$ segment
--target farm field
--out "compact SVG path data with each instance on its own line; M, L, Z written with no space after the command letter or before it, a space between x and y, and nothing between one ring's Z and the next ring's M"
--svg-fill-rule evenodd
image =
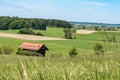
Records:
M42 43L49 47L51 49L48 52L48 54L52 54L57 53L67 54L72 47L76 47L79 53L82 54L80 53L85 53L90 54L88 53L93 53L93 45L94 47L95 43L100 42L103 44L107 52L108 51L113 51L113 47L116 50L120 50L118 49L119 47L120 36L120 32L107 32L108 36L111 37L114 35L115 35L116 39L118 41L117 43L105 42L101 41L106 39L105 33L101 32L95 32L91 34L74 34L73 36L77 37L75 38L77 39L67 40L52 40L48 41L50 40L34 41L34 40L32 41L31 39L31 41L15 39L14 38L0 37L0 46L5 45L11 45L9 46L13 47L14 51L17 51L18 46L23 42L31 42ZM44 36L59 38L60 38L64 37L63 28L47 28L47 31L41 31L40 29L40 32L44 34L49 34ZM4 31L0 31L0 32L5 33L16 33L19 31L17 30L6 30ZM58 35L59 33L59 37ZM16 45L13 45L14 44Z
M67 39L59 38L49 37L41 36L31 35L27 35L23 34L25 35L21 34L17 34L5 33L0 33L0 36L3 37L15 38L19 39L30 40L65 40Z
M46 53L49 55L49 54L60 53L64 54L68 53L71 48L75 46L78 50L80 53L87 53L91 52L91 47L89 46L86 47L84 44L79 44L81 43L88 42L85 44L92 44L95 42L80 40L81 41L75 40L52 40L38 41L32 41L28 40L30 41L17 39L12 38L0 37L0 46L9 45L12 47L13 47L14 51L16 52L19 45L24 42L32 42L45 44L50 50ZM75 43L80 43L76 45Z
M119 15L120 0L74 0L17 0L0 0L0 58L0 80L120 80L120 13Z
M0 79L3 80L119 80L120 78L120 64L119 66L120 58L120 54L116 53L117 54L111 54L104 56L96 57L98 56L92 55L80 55L75 58L66 57L62 56L63 57L59 56L55 57L53 56L45 58L35 57L30 57L14 55L1 55L0 58Z
M35 32L40 32L44 34L45 36L52 37L56 37L63 38L64 37L64 33L63 30L65 29L61 28L51 28L48 26L46 31L42 30L35 30ZM5 33L9 33L18 34L19 29L18 31L18 29L14 30L9 30L11 29L7 30L0 30L0 32ZM56 35L56 33L57 33L57 34Z
M103 32L95 32L91 34L74 34L73 36L77 37L75 38L77 39L67 40L37 40L39 41L31 40L25 40L12 38L4 37L0 37L0 46L9 45L13 48L14 52L13 54L9 55L0 55L0 80L36 80L40 79L41 80L74 80L114 80L112 79L119 80L120 78L120 68L119 64L120 58L120 49L119 51L120 45L119 46L120 36L120 32L107 32L108 36L111 37L112 37L114 34L118 42L105 42L102 40L106 40L105 36ZM23 56L15 55L15 54L17 51L20 44L24 42L32 42L45 44L49 49L49 51L47 51L46 56L45 58L32 56ZM64 37L63 28L48 28L47 31L39 31L49 37L62 38ZM95 56L93 51L93 47L97 42L101 42L103 45L106 52L105 56L101 56L99 57ZM78 54L79 55L74 58L70 58L68 54L72 47L76 47ZM10 30L6 31L0 31L0 32L9 33L17 33L18 30Z
M87 32L87 30L78 30L77 28L78 31L83 31L80 33L82 34L78 33L80 34L74 34L73 37L75 35L77 38L78 39L90 40L91 38L91 40L96 39L98 40L98 38L101 39L103 39L105 35L104 34L106 33L99 31L93 31L95 32L91 31L94 32L90 34ZM35 32L41 32L41 33L45 35L43 36L51 37L64 38L64 31L63 33L64 28L52 28L48 26L46 30L47 31L41 30L35 30ZM120 36L120 31L106 31L109 36L113 36L114 35L119 39L120 39L119 34ZM18 34L18 31L20 30L12 30L8 29L10 30L0 30L0 32L5 33L9 33ZM85 32L88 33L88 34L84 34ZM85 31L83 34L82 32L84 31ZM92 30L88 30L89 31L90 31ZM73 29L74 31L74 28Z
M97 31L93 30L78 30L77 29L76 34L91 34Z

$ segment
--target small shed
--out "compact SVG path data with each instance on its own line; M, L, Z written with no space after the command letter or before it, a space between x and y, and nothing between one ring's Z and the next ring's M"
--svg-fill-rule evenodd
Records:
M43 44L31 43L25 42L23 43L18 47L24 51L28 51L37 52L38 55L43 55L45 57L46 50L50 50Z

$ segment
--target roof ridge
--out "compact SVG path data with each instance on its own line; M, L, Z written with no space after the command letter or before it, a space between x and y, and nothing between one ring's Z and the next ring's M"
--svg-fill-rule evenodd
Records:
M21 48L30 49L34 50L38 50L44 46L44 44L31 43L25 42L23 43L18 47Z

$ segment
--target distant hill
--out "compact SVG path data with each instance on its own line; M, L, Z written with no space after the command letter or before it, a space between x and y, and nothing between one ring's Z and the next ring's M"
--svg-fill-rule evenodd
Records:
M120 27L120 24L114 24L104 23L100 23L88 22L76 22L68 21L72 24L75 25L75 24L88 25L102 25L110 27Z

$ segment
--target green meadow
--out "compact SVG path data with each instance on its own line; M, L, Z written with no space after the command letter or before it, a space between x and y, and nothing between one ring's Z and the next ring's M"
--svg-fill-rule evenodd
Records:
M61 28L52 28L48 27L46 31L42 30L36 30L33 32L40 32L46 36L53 37L59 37L63 38L64 37L64 33L63 30L65 29ZM14 30L8 29L10 30L0 30L0 32L9 33L18 34L19 30L18 29Z
M46 55L55 54L60 54L58 53L65 55L63 54L67 54L71 48L76 47L79 53L91 53L92 51L92 46L94 45L94 42L93 41L83 40L52 40L38 41L32 41L22 40L10 38L0 37L0 46L8 45L11 46L14 50L14 52L17 52L19 45L23 43L24 42L28 42L41 43L46 45L49 49L49 52L48 50ZM91 46L87 46L89 45L93 45ZM86 44L83 44L84 43Z
M104 32L99 32L101 31L90 34L74 34L73 36L77 37L75 38L77 39L65 40L46 40L36 41L24 40L16 39L12 38L0 37L0 46L8 45L12 47L14 51L14 53L10 55L0 55L0 80L119 80L120 78L120 42L119 44L120 38L120 32L107 32L107 36L110 37L115 36L117 42L110 42L104 41L108 39L106 39L106 33ZM49 51L47 51L46 56L45 58L41 57L31 56L22 56L14 54L17 52L17 51L20 44L24 42L28 42L41 43L46 45L49 49ZM63 28L47 28L47 30L45 31L37 30L34 32L40 32L46 36L51 37L55 37L62 38L64 37ZM99 56L99 57L95 55L93 51L93 46L98 42L102 43L103 46L105 50L105 55L103 56L104 55ZM74 47L76 47L78 54L76 57L72 58L69 57L69 51ZM1 31L0 32L11 33L18 33L18 30L5 30Z
M65 55L69 53L69 52L72 47L76 47L80 55L81 54L85 54L83 53L88 54L93 53L93 46L98 42L102 43L106 51L108 52L112 51L113 52L117 50L119 50L120 45L119 47L120 35L119 37L120 33L120 32L105 32L107 33L101 31L97 32L90 34L73 34L73 38L75 35L76 39L60 40L46 40L42 41L44 40L38 41L30 41L17 39L11 38L0 37L0 46L5 45L11 45L9 46L13 47L15 53L16 52L20 44L24 42L32 42L45 44L49 49L49 51L47 51L47 55L56 54L61 54ZM64 34L63 30L65 29L61 28L50 28L48 27L46 31L40 30L35 30L35 32L40 32L46 36L51 37L53 37L64 38ZM115 37L117 41L117 42L107 42L103 41L106 40L106 35L105 35L106 33L108 37L116 36ZM11 33L17 34L19 30L1 30L0 32Z

